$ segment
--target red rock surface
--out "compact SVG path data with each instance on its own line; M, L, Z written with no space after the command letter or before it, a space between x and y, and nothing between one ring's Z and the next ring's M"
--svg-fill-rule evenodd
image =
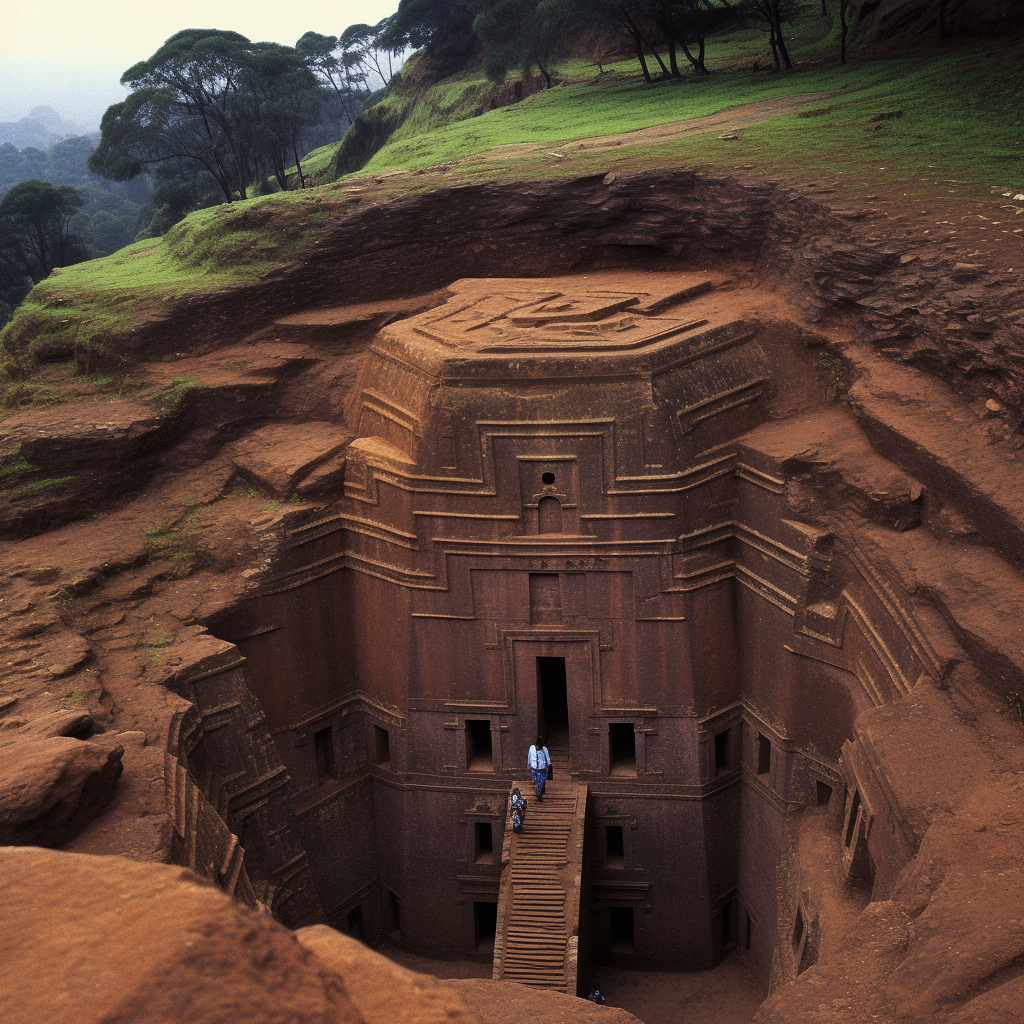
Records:
M200 1024L237 1020L261 1024L361 1024L362 1018L347 996L343 981L280 925L245 908L182 868L134 863L121 858L76 855L28 847L0 849L0 989L6 1024L90 1024L102 1022L149 1024L184 1021Z
M72 839L112 801L115 785L122 772L121 760L123 748L118 746L108 749L93 743L59 735L46 738L22 738L6 730L0 742L0 845L59 845Z
M65 823L7 840L62 843L82 824L40 780L62 777L70 749L99 765L115 803L73 842L76 849L156 860L170 855L173 817L164 801L163 754L177 716L198 698L192 683L229 648L206 630L250 592L292 531L328 514L346 468L341 428L303 425L341 423L345 393L378 326L443 301L437 290L459 276L590 272L603 260L620 261L615 286L640 288L643 276L623 253L660 251L659 268L713 269L734 283L714 297L723 314L753 312L766 324L786 324L770 348L776 379L770 422L744 440L780 464L789 515L827 523L840 541L886 567L878 586L900 594L936 649L942 677L872 718L867 728L894 767L887 783L921 849L870 901L842 892L838 846L816 825L803 850L834 883L833 931L814 967L785 977L760 1014L770 1021L1017 1021L1021 1002L1021 705L1024 664L1020 531L1021 299L1018 238L994 238L990 249L964 262L983 235L932 236L932 218L913 212L891 189L861 203L831 187L727 180L667 170L649 175L453 189L352 212L336 224L315 260L283 268L250 293L209 296L137 331L124 363L151 392L113 411L92 401L9 417L0 427L51 475L74 474L70 490L47 499L8 489L0 523L10 541L0 557L0 745L21 787L6 790ZM58 870L50 852L4 852L5 901L3 983L27 1020L218 1019L217 1012L257 1020L359 1019L329 970L288 936L168 867L148 876L140 866L85 858ZM484 1015L492 990L467 981L450 1007L466 1019L558 1018L558 999L532 993L501 1018ZM253 708L244 706L228 727L248 742L242 773L277 772L271 741ZM158 392L184 374L195 384L172 409L157 401ZM211 774L203 799L226 817L231 796ZM245 857L270 880L274 866L256 836ZM436 1009L449 997L420 980L404 979ZM398 981L381 966L366 1005ZM842 356L836 375L821 374L821 352ZM120 746L126 775L114 791L109 785ZM179 360L149 361L182 348L182 337L197 341ZM195 993L176 986L184 965L196 975ZM789 944L789 909L780 907L780 947ZM271 1016L294 995L293 1016ZM841 401L849 392L863 431ZM145 907L161 928L142 926ZM303 503L278 506L296 490ZM194 929L192 914L216 923ZM114 951L97 965L94 949Z

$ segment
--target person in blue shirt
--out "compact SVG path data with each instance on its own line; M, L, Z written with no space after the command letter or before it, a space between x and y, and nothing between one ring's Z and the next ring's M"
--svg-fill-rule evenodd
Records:
M547 779L547 771L551 761L548 749L544 746L542 737L538 736L534 745L531 746L528 755L528 763L536 788L538 801L542 801L545 786Z

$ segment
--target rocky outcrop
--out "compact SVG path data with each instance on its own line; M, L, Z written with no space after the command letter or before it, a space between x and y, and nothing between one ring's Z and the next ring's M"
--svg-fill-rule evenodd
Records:
M0 850L0 956L5 966L0 982L5 1020L11 1024L86 1024L115 1021L143 1024L179 1020L204 1024L234 1019L260 1024L361 1024L363 1018L348 997L342 980L280 925L251 911L182 868L26 848Z
M570 997L537 993L516 985L483 981L442 982L404 969L324 925L291 932L268 917L252 911L182 868L28 848L0 850L0 992L6 1024L87 1024L116 1021L159 1024L172 1020L211 1024L229 1019L259 1024L502 1024L529 1018L552 1022L636 1024L635 1017L621 1010L603 1009Z
M1001 1020L1019 987L1019 888L1019 825L1012 771L986 751L1013 746L1024 668L1020 547L1022 515L1015 472L1022 387L1020 289L1016 275L959 261L922 238L893 240L870 212L828 190L678 171L440 189L389 204L352 203L310 253L272 273L257 287L192 299L162 321L143 324L110 357L136 374L148 393L116 407L99 400L8 417L0 432L30 465L2 478L10 498L2 525L23 538L0 559L0 637L7 676L0 707L18 744L0 748L19 780L3 797L22 794L15 842L64 842L97 805L75 759L89 760L110 796L119 735L128 737L117 808L144 826L132 840L125 816L88 849L181 859L220 884L260 900L277 892L283 920L306 924L317 912L300 839L291 831L288 776L232 645L220 644L217 664L204 664L211 626L252 587L288 532L315 522L340 489L347 463L341 401L378 326L441 301L437 291L456 277L586 271L600 265L720 268L787 326L772 354L781 393L794 366L802 388L852 396L852 408L795 402L801 417L760 427L758 450L780 463L780 481L794 519L821 522L879 568L878 587L900 595L934 639L948 629L963 648L943 654L940 684L956 697L912 739L896 711L889 740L864 733L861 745L902 766L893 792L913 830L898 866L845 939L826 943L820 962L777 993L763 1011L771 1021L883 1018ZM435 1009L447 1006L460 1020L509 1020L518 1013L556 1021L557 996L477 991L477 982L452 983L462 1003L420 981L406 981ZM232 964L294 964L274 941L226 916L228 941L209 960L229 971L225 994L241 991ZM943 780L909 770L935 742L954 760L967 747L977 776L941 803L925 799ZM108 968L96 968L94 1000L107 984L125 1015L207 1013L199 1003L156 1002L151 1012ZM241 1005L259 1022L278 1005L255 969ZM308 1016L341 1012L308 958L294 975L324 994ZM61 922L107 911L60 888ZM1006 714L980 713L968 695L987 688ZM382 969L369 994L386 1002L400 983ZM153 968L145 984L175 989L172 968ZM843 355L819 382L814 361L825 351ZM239 643L280 628L275 619L238 634ZM69 475L68 491L21 488ZM602 1012L571 1002L564 1011L576 1021ZM163 744L174 736L163 808ZM345 941L317 930L332 958ZM809 610L827 626L827 594ZM41 797L45 778L54 780L54 807ZM317 503L277 507L292 494ZM134 802L121 802L130 775ZM488 1002L509 1014L488 1018Z
M12 734L6 731L0 741L0 845L34 845L57 846L73 838L112 801L114 787L122 772L123 747L105 748L97 744L60 735L10 738Z

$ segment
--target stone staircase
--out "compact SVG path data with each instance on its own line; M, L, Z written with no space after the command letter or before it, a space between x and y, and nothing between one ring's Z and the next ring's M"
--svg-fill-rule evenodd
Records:
M538 802L531 780L516 783L529 800L525 824L518 836L506 827L493 970L493 978L577 995L577 962L579 911L587 785L573 782L569 776L567 755L551 751L555 778L547 784L544 801Z

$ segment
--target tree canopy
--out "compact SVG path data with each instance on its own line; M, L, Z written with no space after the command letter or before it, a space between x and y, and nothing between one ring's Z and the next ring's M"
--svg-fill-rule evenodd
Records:
M226 201L245 196L248 185L271 174L286 188L285 169L298 159L298 141L302 128L319 120L322 89L303 52L273 43L253 43L234 31L188 29L174 35L151 57L127 70L120 81L133 89L126 100L109 108L101 121L101 142L88 161L92 170L114 180L126 180L168 161L198 165L216 181Z
M88 249L80 237L71 231L71 220L85 202L78 189L66 185L58 186L32 179L14 184L0 199L0 314L5 321L34 284L42 280L56 267L78 262L89 257Z
M417 48L439 44L453 37L469 34L473 31L473 23L482 6L480 0L400 0L397 12L390 18L381 42L397 51L407 46Z

